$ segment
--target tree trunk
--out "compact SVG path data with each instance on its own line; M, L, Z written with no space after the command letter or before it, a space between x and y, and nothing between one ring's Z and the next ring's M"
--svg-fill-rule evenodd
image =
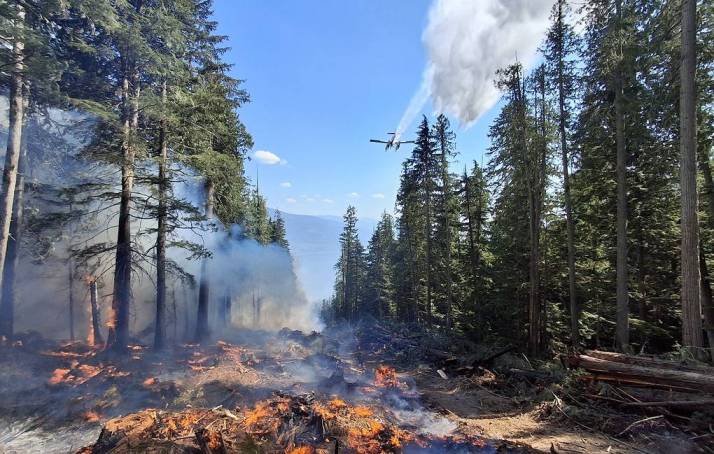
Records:
M68 247L67 277L68 281L68 308L69 330L69 336L71 341L75 341L75 326L74 322L75 318L74 311L75 313L74 285L74 260L73 260L71 248Z
M131 245L131 202L134 179L135 146L133 142L138 125L138 109L139 85L138 74L135 70L131 77L131 82L133 94L130 90L130 82L127 70L122 81L123 136L122 141L122 171L121 192L118 224L117 229L117 242L115 263L114 288L112 306L113 311L112 330L108 347L116 353L126 354L129 337L129 312L131 300L131 271L132 266Z
M3 335L10 339L14 336L14 311L16 296L16 271L19 259L19 253L21 245L21 239L23 227L24 207L24 174L26 166L26 154L23 152L20 157L19 168L16 187L14 193L13 216L10 228L10 235L7 252L6 264L2 281L2 294L0 302L0 335Z
M520 139L524 154L528 183L527 193L529 218L529 241L530 245L529 258L529 291L528 314L529 327L528 336L528 347L530 355L538 355L541 349L542 339L542 311L540 295L540 280L539 271L540 249L540 205L542 197L542 186L541 168L544 163L545 155L541 156L544 150L536 149L530 150L528 146L525 89L521 89L519 96L519 109L521 133ZM545 126L541 125L541 129Z
M466 204L465 216L467 223L468 242L469 248L469 256L471 268L472 288L472 295L471 295L474 314L474 320L477 324L477 316L478 306L476 302L477 263L475 243L474 238L473 218L471 211L471 180L465 168L464 173L464 193Z
M210 294L210 285L208 271L208 264L209 258L205 257L202 261L201 268L201 274L199 286L199 291L198 308L196 324L196 342L202 342L208 339L210 333L208 323L208 310ZM214 204L214 183L209 179L206 183L206 203L205 210L206 218L210 221L213 216Z
M627 153L625 148L624 125L623 90L622 66L620 62L615 70L614 80L615 94L616 162L617 197L617 232L616 287L616 346L622 351L629 351L629 310L627 248L627 184L626 177ZM621 0L616 0L616 11L618 27L617 33L621 32L622 23ZM622 59L622 49L618 50Z
M7 146L3 173L0 206L0 285L4 275L4 269L7 258L7 254L12 218L18 167L21 152L22 132L24 120L24 108L25 101L23 93L24 85L24 42L21 37L14 37L12 48L12 56L14 61L11 68L9 93L8 97L9 105L9 121ZM16 3L16 19L18 23L18 29L22 27L25 17L24 7Z
M167 87L165 80L162 87L162 101L164 112L160 128L160 150L158 176L158 210L156 250L156 313L155 326L154 349L159 350L163 349L165 344L166 284L166 245L167 223L167 197L168 183L166 174L168 157L166 107Z
M697 358L703 356L701 349L703 342L701 317L699 260L698 199L696 177L696 97L695 82L696 60L696 0L682 0L682 20L680 90L680 163L682 215L681 228L682 233L681 258L682 345L686 348L690 348Z
M576 347L579 343L579 321L580 315L576 292L575 255L575 245L574 241L575 233L570 185L568 144L566 118L566 98L564 82L564 66L565 62L563 13L562 8L563 2L559 0L557 13L558 41L558 76L559 121L564 199L567 233L567 252L569 295L569 303L571 323L571 344Z
M704 327L707 334L710 350L711 359L714 363L714 299L712 295L711 280L709 276L706 261L706 255L700 238L700 270L702 285L701 303L705 326ZM714 182L709 161L708 147L699 147L697 158L701 172L703 176L703 193L707 200L707 207L709 212L708 219L710 228L714 226Z
M90 293L91 315L91 327L92 335L90 341L90 345L96 346L104 343L103 337L101 333L101 324L100 313L98 303L98 288L96 278L92 278L90 282Z
M432 251L431 232L431 190L427 188L426 199L425 239L426 241L426 266L425 270L426 284L426 312L427 324L430 328L433 324L432 314L431 275Z
M450 216L450 208L449 203L451 195L451 187L447 155L447 151L442 138L441 155L441 164L443 191L443 202L444 206L442 208L444 217L445 241L445 252L446 270L445 268L447 306L446 323L446 331L450 332L452 328L453 293L452 284L451 253L452 243Z
M707 334L710 352L710 360L714 363L714 298L712 293L711 280L709 274L704 251L700 242L699 258L701 281L701 303L704 322L704 329Z

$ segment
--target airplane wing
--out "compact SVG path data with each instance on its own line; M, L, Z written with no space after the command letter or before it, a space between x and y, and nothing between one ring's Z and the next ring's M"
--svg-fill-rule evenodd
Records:
M414 140L410 141L398 141L402 144L408 143L412 144L416 144L416 141L412 141Z
M390 142L374 139L370 139L370 142L373 143L379 143L386 144L390 143Z

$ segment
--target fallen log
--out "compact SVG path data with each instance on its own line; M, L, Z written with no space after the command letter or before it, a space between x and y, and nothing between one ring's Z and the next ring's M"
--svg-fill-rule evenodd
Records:
M636 402L626 402L621 405L628 407L660 407L680 409L689 409L706 408L714 406L714 399L700 399L698 400L663 401L654 401L646 402L648 401Z
M691 372L714 375L714 367L696 364L687 364L677 361L667 360L646 356L642 356L628 355L619 353L595 350L586 350L584 355L603 360L646 367L649 367Z
M474 360L471 366L475 368L479 366L485 367L489 367L494 360L501 356L514 350L516 346L508 346L496 351L485 358L481 358Z
M714 393L714 375L705 374L696 372L675 370L663 368L648 367L611 361L584 355L573 355L569 361L571 366L579 367L594 374L601 381L613 381L636 386L668 388L692 392L705 392Z

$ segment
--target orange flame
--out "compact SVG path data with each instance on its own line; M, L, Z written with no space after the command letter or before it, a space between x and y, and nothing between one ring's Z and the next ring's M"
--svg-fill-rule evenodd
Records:
M379 387L392 388L396 388L400 386L400 383L397 378L396 370L390 366L384 365L380 365L375 371L375 385Z

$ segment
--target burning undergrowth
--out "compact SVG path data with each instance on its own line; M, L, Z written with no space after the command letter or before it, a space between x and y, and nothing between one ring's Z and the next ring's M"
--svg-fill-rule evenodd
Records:
M211 345L182 344L160 355L140 345L134 345L128 358L118 359L79 343L41 347L34 351L28 346L7 346L3 348L27 360L32 359L36 381L22 392L4 393L4 383L0 385L0 409L14 409L4 414L17 421L25 420L29 422L8 432L0 432L0 442L12 449L36 445L38 429L52 435L69 427L83 430L82 436L70 440L53 440L44 452L69 452L87 444L87 434L97 441L82 452L142 452L153 449L165 452L334 452L336 447L344 452L480 452L494 449L494 445L461 428L458 422L426 409L410 376L379 360L379 352L367 347L348 330L324 334L285 330L276 333L236 330L224 340Z
M291 395L276 393L272 398L259 402L251 408L229 410L221 407L200 410L194 409L173 413L151 410L108 421L96 444L81 451L85 453L126 452L142 452L147 449L159 448L168 452L213 452L218 453L267 452L309 453L337 451L363 453L440 451L446 448L453 448L458 452L479 452L497 449L480 438L457 435L434 437L400 428L388 409L348 403L336 397L329 399L318 399L314 393ZM503 445L504 450L517 449Z

